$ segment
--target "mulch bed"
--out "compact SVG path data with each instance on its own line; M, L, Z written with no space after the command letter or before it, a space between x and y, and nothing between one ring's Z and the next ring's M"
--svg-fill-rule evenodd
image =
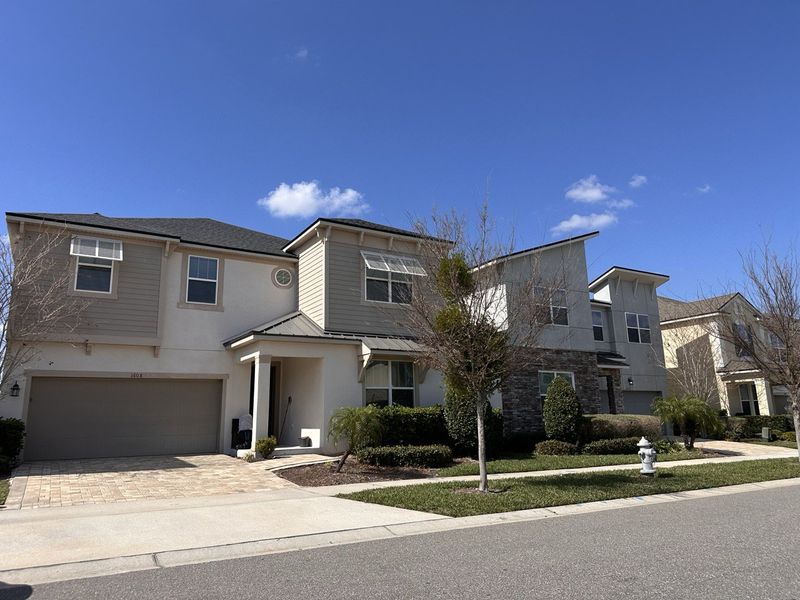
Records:
M298 485L312 487L378 481L429 478L436 476L436 470L431 469L408 467L378 467L361 463L351 456L340 473L335 473L336 463L326 463L294 467L277 471L278 475Z

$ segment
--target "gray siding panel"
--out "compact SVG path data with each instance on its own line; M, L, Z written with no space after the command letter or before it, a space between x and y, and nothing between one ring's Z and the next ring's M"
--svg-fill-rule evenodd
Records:
M364 284L364 265L360 252L362 248L355 245L332 241L326 243L326 255L328 283L326 300L327 310L326 329L336 331L347 331L388 335L409 335L410 331L403 323L407 318L407 308L400 305L370 302L365 301Z

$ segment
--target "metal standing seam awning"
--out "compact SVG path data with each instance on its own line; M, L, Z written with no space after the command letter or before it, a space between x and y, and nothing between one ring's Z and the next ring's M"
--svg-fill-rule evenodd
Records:
M604 369L626 369L630 368L626 358L621 354L610 352L597 352L597 363L599 368Z
M376 360L376 356L396 355L408 357L412 357L421 353L421 347L416 341L406 338L400 338L369 336L361 336L362 352L360 356L360 366L358 376L358 381L362 383L367 366L371 361ZM428 369L423 367L419 372L419 383L423 382Z

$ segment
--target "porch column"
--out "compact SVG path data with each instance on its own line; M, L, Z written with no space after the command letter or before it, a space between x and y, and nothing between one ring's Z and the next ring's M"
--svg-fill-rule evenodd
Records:
M255 451L255 445L257 440L268 436L268 424L270 408L269 403L271 355L259 354L255 357L254 384L253 419L253 429L251 450Z
M762 379L755 379L755 385L760 414L765 415L772 415L776 414L774 408L773 396L772 395L771 386L767 380L762 378Z

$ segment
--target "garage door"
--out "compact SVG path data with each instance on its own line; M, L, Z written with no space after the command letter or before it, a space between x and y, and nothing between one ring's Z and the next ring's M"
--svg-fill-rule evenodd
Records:
M28 460L204 453L217 451L221 400L221 380L67 378L33 378L31 388L24 456Z
M629 414L639 414L648 415L652 414L651 405L654 399L662 394L658 392L638 391L633 392L625 390L623 394L624 413Z

